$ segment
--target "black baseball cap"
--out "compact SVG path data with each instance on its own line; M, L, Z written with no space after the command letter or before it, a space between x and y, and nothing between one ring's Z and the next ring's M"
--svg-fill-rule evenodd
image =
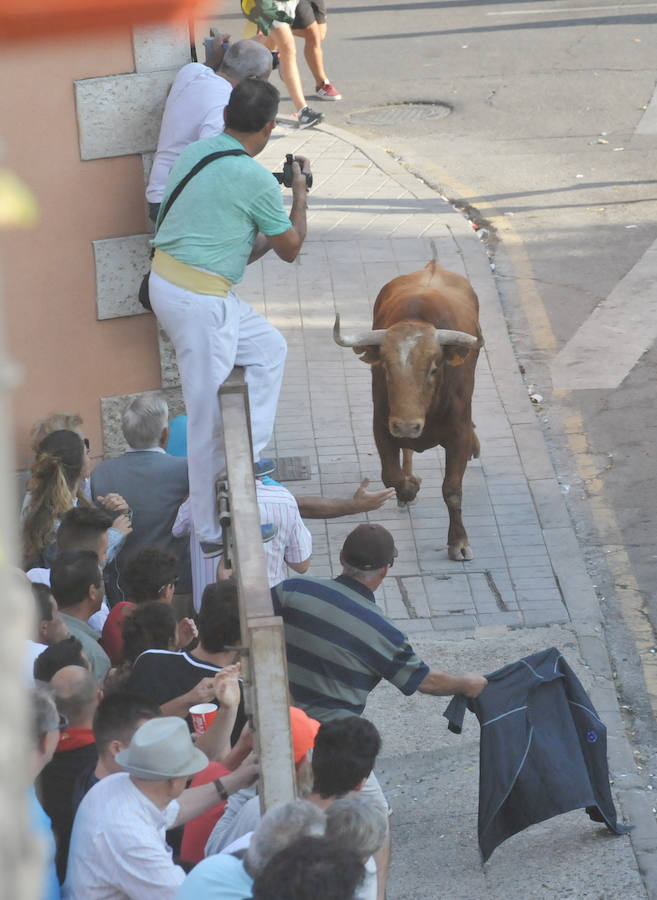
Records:
M341 557L343 563L364 570L376 570L392 563L397 554L397 550L392 535L382 525L369 523L357 526L347 537L343 545Z

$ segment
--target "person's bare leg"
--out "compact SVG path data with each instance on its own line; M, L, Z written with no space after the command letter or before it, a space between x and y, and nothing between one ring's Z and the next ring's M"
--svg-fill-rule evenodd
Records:
M303 92L296 56L296 47L294 37L290 25L283 23L272 29L269 35L280 55L280 67L281 75L297 112L307 105Z
M266 35L259 33L252 39L261 43L265 46L271 51L273 51L276 49L273 41L271 35Z
M321 45L321 26L314 22L305 29L294 30L294 34L304 38L304 57L309 68L314 77L316 86L328 81L323 64L323 53Z

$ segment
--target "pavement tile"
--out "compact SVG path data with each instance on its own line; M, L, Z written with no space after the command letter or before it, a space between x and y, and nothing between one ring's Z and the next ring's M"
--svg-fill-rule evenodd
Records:
M500 610L493 612L477 612L477 619L480 625L484 627L488 626L499 625L521 627L523 623L523 618L519 612L511 611L505 612Z
M525 627L534 627L568 622L570 619L568 612L564 606L562 604L546 606L541 609L529 609L523 608L522 614Z
M399 630L405 633L415 633L428 631L432 631L433 627L431 619L417 618L419 619L400 619L392 618L393 624L397 626Z
M516 597L518 601L523 607L528 605L548 603L563 602L560 591L556 587L553 589L542 590L538 589L527 589L521 590L516 587Z
M428 601L426 589L422 578L418 576L411 576L409 577L402 577L397 579L398 586L401 593L405 600L405 604L409 610L411 618L429 618L431 614Z
M382 605L389 617L400 619L406 619L410 618L410 613L403 600L402 595L397 582L392 579L390 585L384 582L383 589L376 592L377 601ZM380 600L378 595L380 591L383 595Z
M432 616L431 621L434 630L440 634L455 631L471 631L473 632L478 623L474 615L462 614L452 614L447 616Z

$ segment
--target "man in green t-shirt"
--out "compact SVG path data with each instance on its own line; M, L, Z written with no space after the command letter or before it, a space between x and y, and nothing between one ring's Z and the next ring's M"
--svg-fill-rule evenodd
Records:
M295 260L306 236L306 209L308 160L297 155L293 164L292 205L289 217L283 205L280 188L274 176L252 158L265 148L274 127L279 97L277 90L265 81L248 79L235 86L224 112L226 127L222 135L193 143L184 150L172 168L162 203L163 211L173 189L203 157L217 151L235 150L241 154L225 156L207 164L190 180L172 204L153 241L155 252L149 285L152 308L175 348L187 411L189 486L194 525L206 556L219 554L220 528L214 499L216 478L226 473L217 391L235 365L244 366L249 392L254 457L256 461L271 437L285 361L286 342L277 330L230 289L242 278L246 266L271 249L287 263Z

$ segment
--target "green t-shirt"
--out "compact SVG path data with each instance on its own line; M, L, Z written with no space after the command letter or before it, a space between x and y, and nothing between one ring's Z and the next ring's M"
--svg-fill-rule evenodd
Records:
M172 205L152 244L182 262L221 275L234 283L241 281L257 232L274 237L292 227L282 201L280 186L272 174L248 155L223 157L208 164L189 181ZM223 134L192 143L183 151L171 170L163 199L163 207L172 190L200 159L213 152L243 147L238 141L229 135Z

